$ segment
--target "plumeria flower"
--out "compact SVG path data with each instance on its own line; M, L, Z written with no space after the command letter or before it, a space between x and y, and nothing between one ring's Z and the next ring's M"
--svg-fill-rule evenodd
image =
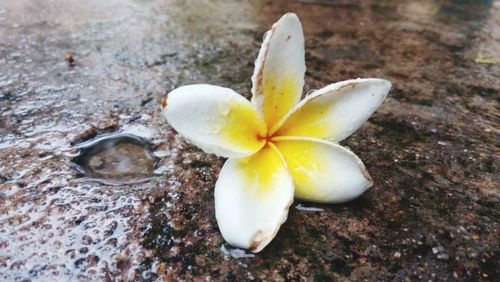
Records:
M287 13L265 35L255 66L251 102L228 88L204 84L182 86L172 91L162 102L162 112L172 127L181 135L204 151L228 158L221 170L215 186L215 209L218 226L225 240L234 246L259 252L274 238L280 226L285 220L294 198L319 203L338 203L348 201L358 196L374 183L361 161L355 154L336 143L350 135L365 122L380 105L391 87L390 81L372 78L348 80L332 84L314 92L300 101L304 84L305 63L303 31L300 21L295 14Z

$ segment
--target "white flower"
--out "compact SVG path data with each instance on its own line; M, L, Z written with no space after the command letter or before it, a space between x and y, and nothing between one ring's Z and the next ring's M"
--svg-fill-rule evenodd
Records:
M256 62L256 66L252 79L252 101L250 102L231 89L203 84L183 86L172 91L162 102L163 114L173 128L191 142L206 152L229 158L221 170L215 189L215 206L218 225L225 240L235 246L259 252L274 238L281 224L285 221L294 197L304 200L323 203L336 203L348 201L358 196L372 185L372 180L358 156L336 143L350 135L365 122L380 105L391 87L390 81L372 78L341 81L316 91L299 102L303 90L305 67L303 30L296 14L287 13L267 32Z

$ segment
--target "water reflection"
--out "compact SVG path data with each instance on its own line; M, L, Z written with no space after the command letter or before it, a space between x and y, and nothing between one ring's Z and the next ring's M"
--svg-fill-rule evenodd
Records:
M153 175L158 160L152 152L152 145L145 139L134 135L121 133L105 135L78 145L79 154L72 160L78 165L77 168L86 178L103 182L110 183L138 182L144 180Z

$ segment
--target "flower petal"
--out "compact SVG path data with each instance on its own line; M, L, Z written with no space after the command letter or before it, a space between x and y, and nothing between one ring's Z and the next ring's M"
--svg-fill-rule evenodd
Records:
M391 84L388 80L370 78L368 79L361 79L349 80L336 83L316 91L312 95L308 96L295 107L285 119L283 124L274 135L277 136L306 136L325 139L335 142L339 142L349 136L365 122L381 104L391 88Z
M273 26L266 34L257 59L255 63L255 69L252 78L253 85L252 90L252 102L263 116L269 128L280 120L299 101L303 91L305 66L304 40L302 27L300 21L296 15L292 13L287 13L277 22Z
M248 100L230 89L221 87L203 84L181 86L169 93L162 103L162 112L172 127L190 141L208 153L212 153L226 157L245 157L254 153L264 146L265 142L260 136L266 136L266 128L264 123Z
M361 161L355 154L340 145L318 139L303 137L276 137L274 142L286 161L293 178L295 186L295 197L304 200L323 203L334 203L345 202L355 198L372 185L372 180Z
M243 159L231 159L227 160L221 171L215 187L215 200L216 216L219 228L225 240L232 245L248 249L253 252L259 252L274 238L281 224L286 220L289 207L293 201L294 188L292 179L282 158L269 146L265 146L262 150L250 157Z

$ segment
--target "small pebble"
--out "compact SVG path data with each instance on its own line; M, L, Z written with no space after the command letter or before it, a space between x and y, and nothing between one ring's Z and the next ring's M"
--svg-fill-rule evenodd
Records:
M449 255L445 253L441 253L437 255L437 258L441 260L447 260L449 259Z
M444 250L444 248L440 246L438 247L433 247L432 250L433 253L436 254L440 252L443 252Z
M89 164L90 167L95 170L102 169L104 168L104 162L101 157L95 156L90 159Z
M74 66L75 64L75 60L72 54L70 53L66 53L64 57L65 61L67 61L70 66Z

